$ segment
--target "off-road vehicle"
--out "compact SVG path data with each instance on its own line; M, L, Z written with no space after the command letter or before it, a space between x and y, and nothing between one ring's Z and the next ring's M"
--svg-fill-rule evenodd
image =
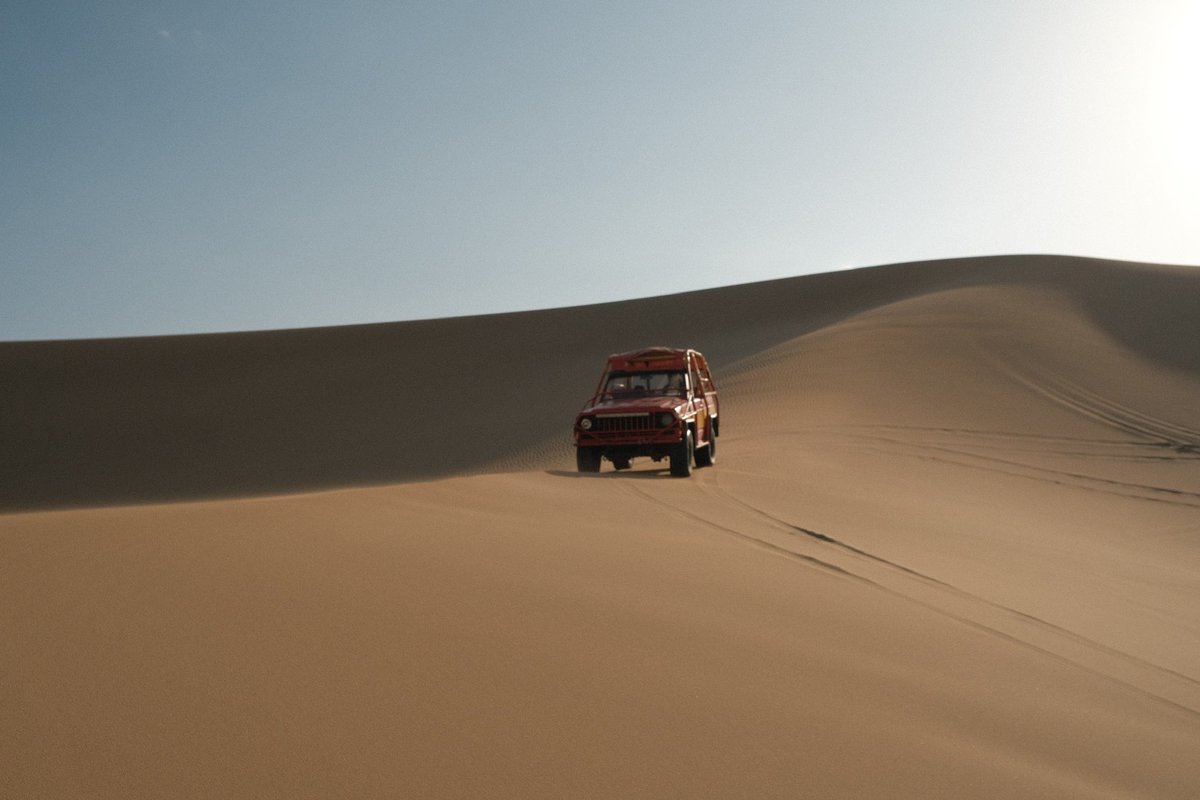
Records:
M574 429L578 471L598 473L603 459L609 460L617 470L627 469L634 457L649 457L656 462L669 458L671 475L689 477L693 466L706 467L715 463L717 437L719 433L719 407L717 390L704 357L696 350L653 347L609 356L594 394L575 418Z

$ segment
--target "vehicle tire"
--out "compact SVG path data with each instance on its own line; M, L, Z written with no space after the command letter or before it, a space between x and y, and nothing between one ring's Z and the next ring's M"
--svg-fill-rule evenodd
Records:
M601 449L593 447L577 447L576 453L577 457L577 468L580 473L596 473L600 471L601 463Z
M679 477L690 477L692 470L692 466L695 454L694 441L692 432L689 428L680 442L672 446L670 452L670 471L672 476Z
M624 457L619 457L611 459L616 470L625 470L631 468L631 459Z
M710 467L714 465L716 460L716 438L714 432L710 431L708 444L702 448L698 448L695 452L695 461L697 467Z

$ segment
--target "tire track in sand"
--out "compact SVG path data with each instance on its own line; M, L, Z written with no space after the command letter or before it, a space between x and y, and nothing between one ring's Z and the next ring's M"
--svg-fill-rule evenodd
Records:
M855 581L900 598L968 626L1045 655L1148 696L1200 719L1200 680L1095 641L1053 623L970 592L896 562L886 559L824 532L784 520L745 501L721 487L714 472L691 484L703 501L690 508L680 507L641 485L627 483L623 487L637 498L752 546Z
M1035 374L1028 370L1022 371L1009 367L1008 371L1012 377L1032 391L1077 413L1116 429L1157 442L1180 453L1200 453L1200 431L1187 425L1156 417L1100 395L1061 376L1051 376L1044 373Z
M928 444L875 435L859 434L860 438L883 443L893 448L892 452L903 454L903 448L918 452L912 457L1040 481L1071 488L1093 491L1133 499L1196 508L1200 508L1200 492L1122 480L1065 469L1038 465L1018 460L966 450L942 444Z

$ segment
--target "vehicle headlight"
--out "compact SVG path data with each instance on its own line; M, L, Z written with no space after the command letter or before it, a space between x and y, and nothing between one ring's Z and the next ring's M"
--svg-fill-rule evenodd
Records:
M675 420L675 416L670 413L664 412L659 414L657 419L659 427L669 427Z
M586 430L591 430L593 423L590 417L585 417L581 419L579 424L581 429Z

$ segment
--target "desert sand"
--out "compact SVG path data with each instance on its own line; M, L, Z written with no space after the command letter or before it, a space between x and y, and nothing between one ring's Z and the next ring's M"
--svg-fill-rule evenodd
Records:
M823 798L1192 798L1200 796L1200 298L1200 269L1027 255L896 265L579 308L344 328L113 340L0 344L0 797ZM657 344L698 348L710 358L724 403L717 465L680 480L645 459L628 472L574 473L569 426L610 352Z

